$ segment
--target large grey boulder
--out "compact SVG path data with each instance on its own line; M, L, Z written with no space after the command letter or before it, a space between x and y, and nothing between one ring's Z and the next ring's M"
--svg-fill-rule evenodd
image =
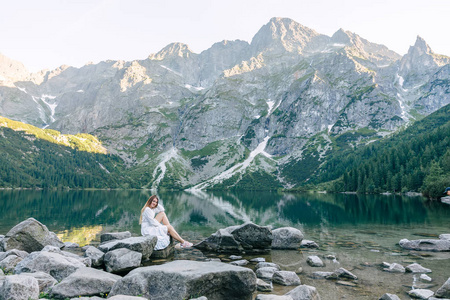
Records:
M263 268L258 268L256 271L256 276L261 279L268 280L272 280L273 274L278 271L279 271L279 269L272 267L261 267Z
M38 281L34 278L29 276L15 275L0 277L0 300L32 300L39 299L39 288Z
M292 249L294 250L300 248L303 237L303 233L299 230L295 228L291 227L285 227L272 230L273 238L272 245L272 249Z
M105 253L117 249L124 248L141 253L142 255L142 260L148 260L150 257L157 242L157 236L142 236L140 237L133 237L125 239L119 240L114 240L101 245L97 248Z
M445 283L436 291L435 296L441 298L450 298L450 276Z
M7 233L2 241L2 246L5 251L16 249L25 251L30 253L36 251L41 251L47 244L61 248L65 245L56 235L55 233L49 231L46 226L33 218L29 218L15 226Z
M380 297L379 300L400 300L400 299L397 295L388 293L386 293Z
M24 276L29 276L34 278L38 281L39 289L40 292L47 293L56 283L57 285L57 280L55 279L50 275L46 273L42 272L35 272L33 273L22 273L19 275Z
M197 244L194 245L194 247L204 251L223 252L227 252L244 251L241 245L227 229L219 229L219 230L206 239Z
M49 274L57 280L61 280L65 278L77 270L86 266L80 260L73 258L64 256L58 253L48 252L43 252L34 252L29 255L24 259L15 267L14 272L16 274L27 272L36 272L41 271Z
M218 231L206 239L193 246L201 250L219 252L234 252L238 251L255 252L264 252L270 250L273 238L271 230L266 226L259 226L250 222L249 222L239 226L233 226L218 230Z
M294 300L320 300L320 296L316 288L308 285L300 285L284 295L289 296Z
M436 251L434 252L450 251L450 240L442 239L425 239L413 240L403 239L399 241L399 245L403 248L408 250L425 251Z
M313 267L323 267L324 265L323 261L317 256L308 256L307 261L308 265L312 266Z
M430 290L426 289L414 289L407 292L409 296L419 299L427 299L435 294L434 293L434 292Z
M131 237L131 233L128 231L124 231L126 232L118 232L106 233L102 233L100 237L100 242L103 243L114 240L118 240L130 238Z
M269 227L265 226L259 226L255 224L251 223L246 223L236 228L230 231L230 232L241 245L245 251L268 251L270 250L273 238L272 233Z
M273 274L272 281L274 283L275 283L286 286L299 285L301 284L300 279L296 273L291 271L277 271Z
M1 261L0 262L0 268L4 270L4 271L8 273L13 271L16 266L19 262L23 260L24 259L20 257L15 255L10 255Z
M51 292L51 296L57 298L68 298L82 296L92 296L109 293L112 287L121 277L98 269L84 267L77 270L52 288Z
M146 298L157 299L171 299L175 300L188 299L193 296L200 295L206 296L209 300L230 300L237 299L248 300L252 299L252 294L256 288L256 277L252 270L219 262L202 262L194 261L179 260L164 264L138 268L132 271L127 275L115 283L110 293L110 296L121 294L134 296L140 295Z
M99 267L103 265L103 261L105 254L104 252L100 250L95 247L91 246L87 246L85 249L84 255L85 257L90 259L92 264L92 267Z
M407 272L416 273L428 273L432 272L431 269L425 268L421 266L421 265L417 263L414 263L409 265L405 268Z
M66 251L62 251L62 250L56 247L48 245L41 250L41 252L48 252L57 253L63 256L71 258L78 260L86 266L89 267L91 266L92 262L90 258L85 257Z
M19 257L24 258L30 254L28 252L15 249L13 249L8 251L0 253L0 261L1 261L7 257L7 256L14 255Z
M141 253L124 248L113 250L105 254L104 259L104 264L107 272L116 273L120 273L127 272L140 266L141 265L142 255Z

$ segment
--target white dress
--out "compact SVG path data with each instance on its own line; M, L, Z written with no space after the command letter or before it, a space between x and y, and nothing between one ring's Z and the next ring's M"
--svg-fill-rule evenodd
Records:
M141 234L144 236L148 235L157 236L158 240L154 250L160 250L166 248L170 243L170 237L168 234L168 230L166 226L155 220L155 216L160 212L166 211L160 203L155 209L151 209L148 207L146 207L143 213L142 219L141 230Z

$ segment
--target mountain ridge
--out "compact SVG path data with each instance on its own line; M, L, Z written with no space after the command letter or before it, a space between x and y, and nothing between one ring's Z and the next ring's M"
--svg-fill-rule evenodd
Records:
M77 68L65 67L45 73L40 80L17 81L8 86L0 83L0 114L35 125L69 133L87 132L98 136L109 151L120 156L136 172L147 172L148 187L184 188L197 186L225 172L232 175L227 180L232 186L250 173L266 174L276 186L298 186L309 178L306 174L300 182L293 176L284 174L293 167L308 169L318 168L336 146L336 140L345 138L352 147L379 139L450 103L450 68L447 57L434 54L429 46L425 49L421 39L402 57L382 45L369 42L356 34L340 29L331 37L320 34L290 19L273 18L255 34L250 44L244 41L221 41L198 54L182 43L172 43L146 59L131 61L106 61ZM213 184L201 187L214 188Z

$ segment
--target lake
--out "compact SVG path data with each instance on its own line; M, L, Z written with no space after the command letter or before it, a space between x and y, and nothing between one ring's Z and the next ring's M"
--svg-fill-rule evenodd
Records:
M436 238L439 234L450 233L450 206L436 201L427 201L421 197L407 197L395 195L320 194L316 193L292 194L272 192L160 192L159 195L171 222L183 237L193 242L197 242L213 233L218 229L251 221L259 225L269 225L274 228L290 226L300 229L308 240L313 240L320 245L319 249L302 249L298 251L273 251L263 256L268 261L279 263L284 269L296 271L301 265L303 272L300 276L302 283L315 286L323 299L376 299L386 292L397 294L401 299L410 299L405 293L410 286L421 287L424 283L419 281L418 275L385 273L379 265L384 261L391 263L397 262L404 266L416 262L434 271L428 275L434 279L429 285L434 292L450 275L450 253L414 252L403 250L396 244L402 239ZM31 216L44 224L64 241L76 242L81 245L98 243L100 233L127 230L136 235L140 234L139 218L140 210L150 195L151 191L63 191L1 190L0 223L0 234L5 234L15 225ZM360 277L354 286L346 286L333 281L310 278L311 273L317 271L332 271L342 266ZM326 256L330 254L336 255L337 261L323 259L326 264L324 268L312 268L305 263L308 255ZM216 255L200 253L197 249L177 251L173 259L204 259ZM274 293L283 294L293 287L274 286ZM222 261L227 261L227 255L220 255Z

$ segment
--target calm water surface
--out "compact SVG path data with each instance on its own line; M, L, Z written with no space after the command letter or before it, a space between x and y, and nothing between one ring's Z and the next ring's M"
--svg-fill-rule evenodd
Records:
M376 299L386 292L397 294L401 299L409 299L406 293L411 286L422 287L417 275L384 273L379 265L384 261L391 263L396 262L405 266L415 262L433 270L430 289L434 291L443 284L450 275L450 253L422 253L402 250L397 244L400 239L436 238L439 234L450 233L450 205L427 201L420 197L412 197L373 195L317 194L282 194L274 192L218 192L214 193L160 192L159 196L172 223L179 232L189 240L196 242L214 233L217 229L250 221L260 225L269 225L274 227L291 226L302 230L306 239L317 241L321 248L314 250L290 251L274 251L262 257L279 264L285 269L294 271L302 266L303 272L300 276L302 283L315 286L323 299ZM77 242L81 245L98 243L99 233L127 230L138 236L140 232L138 221L140 210L150 195L148 191L18 191L2 190L0 194L0 234L5 234L15 225L29 217L33 217L58 234L63 241ZM332 271L340 267L350 270L359 277L353 287L342 285L334 281L311 279L311 273L317 271ZM326 264L324 268L312 268L305 263L308 255L324 256L329 254L337 256L337 261L323 259ZM193 250L177 250L174 259L205 259L212 255ZM274 293L283 294L293 288L274 286ZM226 261L228 255L220 257Z

